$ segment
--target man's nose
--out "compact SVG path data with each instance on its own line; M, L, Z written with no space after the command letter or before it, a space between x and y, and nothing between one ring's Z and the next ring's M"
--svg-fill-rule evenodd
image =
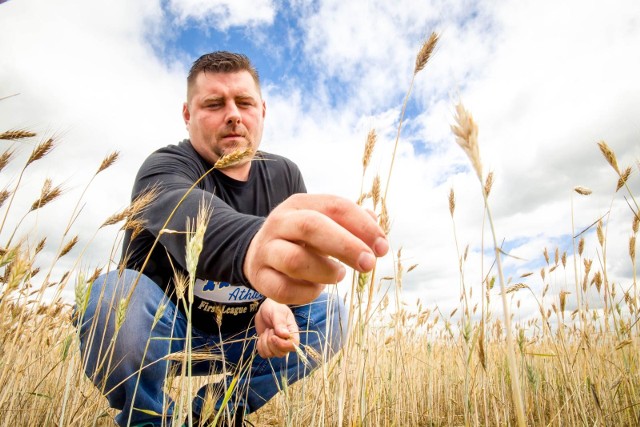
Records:
M229 125L237 125L241 123L242 119L238 108L236 104L234 103L228 103L226 119L226 123Z

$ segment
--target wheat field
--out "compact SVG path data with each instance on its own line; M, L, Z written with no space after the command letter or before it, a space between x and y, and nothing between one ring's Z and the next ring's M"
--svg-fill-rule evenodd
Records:
M597 146L613 172L618 194L624 193L630 204L628 259L614 261L628 263L632 276L630 283L613 283L607 275L607 217L598 219L582 234L572 233L572 254L556 248L540 248L541 269L513 278L503 278L501 260L511 255L502 252L498 243L489 244L495 257L495 268L486 272L482 280L471 280L463 275L468 250L459 248L460 282L459 307L444 313L437 304L409 303L403 297L403 280L416 266L404 266L401 250L394 254L395 272L392 277L377 277L376 272L352 275L348 301L350 309L349 340L339 355L304 380L284 388L268 405L248 418L255 425L301 426L501 426L506 425L557 426L574 425L631 426L640 424L639 332L636 275L636 239L640 221L638 205L628 183L640 173L640 162L632 166L619 166L613 149L602 140ZM18 176L2 176L0 241L0 426L112 426L115 413L83 373L78 347L78 333L72 323L73 305L84 306L88 285L104 270L118 268L106 260L104 269L83 271L80 260L73 261L74 268L59 275L55 267L77 244L92 239L70 233L73 218L80 214L81 199L77 202L50 266L36 268L45 245L57 246L46 239L35 240L21 228L22 220L47 205L65 198L63 190L47 178L38 197L25 212L17 212L13 202L22 182L59 141L56 137L41 137L28 130L16 129L1 133L0 171L11 162L22 162ZM476 173L488 221L493 229L490 206L492 198L509 196L491 193L493 174L483 171L475 120L462 104L456 106L452 137L469 157L472 170ZM375 210L385 231L391 230L390 210L386 204L394 157L385 183L378 174L370 185L362 181L359 203ZM175 400L188 402L205 378L169 377L166 383ZM117 225L121 230L138 227L134 215L149 202L140 199L122 211L109 216L97 228ZM434 33L417 54L414 76L427 66L438 38ZM363 178L377 139L373 129L366 139L362 161ZM521 300L536 301L537 315L521 318L518 314ZM119 155L115 152L98 163L94 177L106 174ZM555 294L549 290L557 275L568 278L568 289ZM455 230L455 190L449 193L449 213ZM585 232L596 233L596 248L586 248ZM61 296L68 287L76 290L75 302L65 301ZM35 146L29 154L19 156L27 140ZM575 194L587 197L591 190L576 186ZM587 258L586 253L598 253L598 259Z

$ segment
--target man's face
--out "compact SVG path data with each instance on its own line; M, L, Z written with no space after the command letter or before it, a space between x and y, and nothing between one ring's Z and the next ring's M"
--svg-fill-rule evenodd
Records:
M258 149L262 136L266 107L255 82L249 73L243 70L238 72L226 73L209 73L201 72L190 89L188 99L183 108L183 117L189 133L191 142L195 150L212 165L221 157L236 150L251 147L254 151Z

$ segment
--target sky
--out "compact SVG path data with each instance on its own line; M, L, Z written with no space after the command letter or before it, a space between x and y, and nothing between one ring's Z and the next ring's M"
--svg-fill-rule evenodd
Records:
M287 156L300 166L310 193L330 193L357 200L362 183L367 190L378 173L386 186L403 101L410 85L417 51L432 31L441 37L428 66L416 76L408 102L389 185L388 208L392 223L390 238L393 254L379 260L378 278L392 273L399 248L403 266L418 266L403 276L402 295L409 309L418 301L447 313L459 305L461 279L458 258L469 247L463 270L466 289L473 288L472 303L479 302L481 276L492 274L492 239L484 212L479 181L450 131L456 103L462 101L478 123L480 151L485 172L495 173L489 203L498 240L512 257L504 258L505 273L511 284L522 281L520 274L534 272L526 281L538 296L545 283L551 284L549 302L562 290L575 294L571 236L607 214L607 271L611 280L626 289L632 284L633 271L628 252L632 217L623 191L615 193L617 176L601 155L596 142L603 140L615 151L620 167L633 166L629 185L636 198L640 191L640 54L640 2L635 0L499 1L494 2L414 0L289 0L93 0L9 0L0 4L0 130L31 129L44 138L54 135L60 141L52 153L26 170L1 238L4 243L48 177L65 188L65 196L26 218L19 230L35 242L35 236L47 236L48 245L39 261L46 270L75 209L81 210L66 236L79 235L79 245L53 268L58 275L67 269L93 269L119 257L117 226L98 229L104 220L127 205L136 170L150 152L188 137L181 116L187 70L198 55L218 49L247 53L259 70L267 112L261 149ZM1 172L0 188L13 188L24 162L39 139L18 143L0 141L0 150L15 149L17 158ZM543 282L538 272L544 265L543 251L547 247L552 259L556 247L568 253L567 269L559 268ZM361 161L368 130L375 129L379 137L370 166L363 175ZM585 254L597 265L602 257L593 229L585 232ZM511 301L521 300L518 320L536 315L535 301L522 291ZM93 180L85 194L81 195L104 156L119 150L120 160ZM453 188L457 205L452 222L448 199ZM573 193L575 185L592 189L590 197ZM345 291L350 287L346 281L338 286ZM594 308L601 301L592 294ZM72 300L72 288L63 297Z

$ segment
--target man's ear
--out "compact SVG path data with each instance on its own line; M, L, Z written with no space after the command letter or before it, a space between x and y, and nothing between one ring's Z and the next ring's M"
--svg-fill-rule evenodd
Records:
M266 114L266 103L263 99L262 104L262 117L264 118Z
M183 103L182 115L186 126L188 127L189 126L190 118L190 114L187 101L186 103Z

